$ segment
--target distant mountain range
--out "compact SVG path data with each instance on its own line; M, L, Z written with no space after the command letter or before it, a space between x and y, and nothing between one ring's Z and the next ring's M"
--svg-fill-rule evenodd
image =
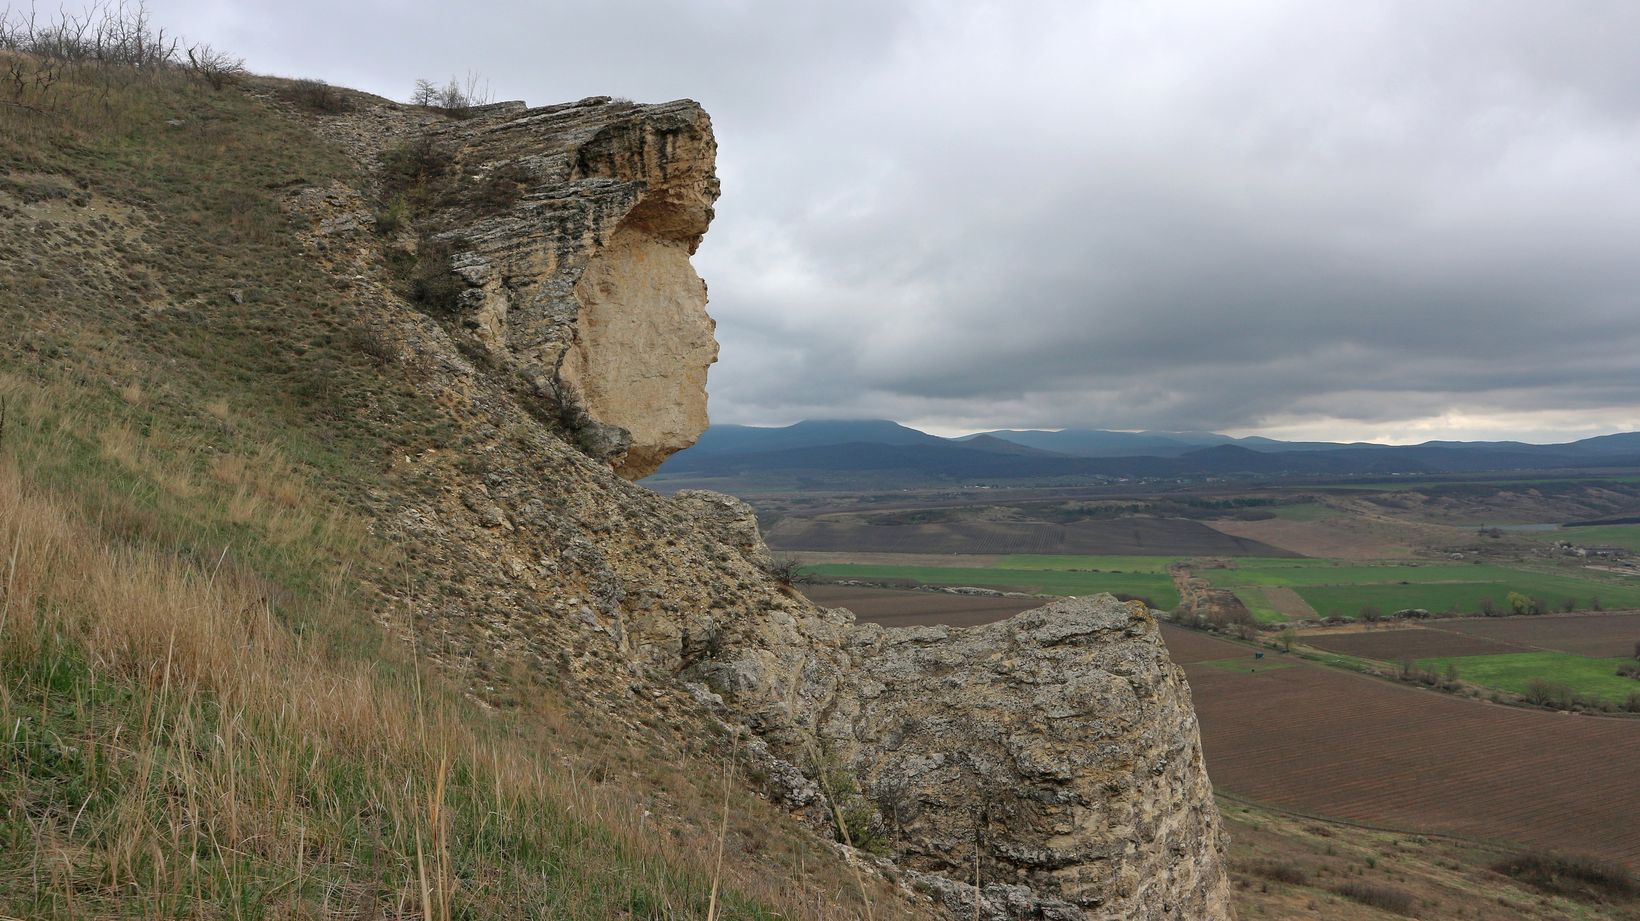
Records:
M1035 479L1224 476L1327 476L1466 473L1640 466L1640 432L1601 436L1564 444L1536 445L1519 442L1430 442L1409 446L1281 441L1257 436L1238 438L1207 432L1128 432L1093 430L998 430L948 440L887 420L812 420L775 428L728 425L711 426L693 447L670 458L655 476L660 479L775 475L840 479L856 474L876 480L957 482Z

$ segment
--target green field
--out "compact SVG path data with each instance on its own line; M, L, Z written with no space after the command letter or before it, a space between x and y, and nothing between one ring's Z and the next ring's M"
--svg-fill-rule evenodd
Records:
M1083 595L1103 592L1120 593L1145 598L1156 608L1165 610L1177 607L1179 598L1170 576L1162 572L1099 572L1052 569L939 567L860 564L818 564L804 567L805 572L822 580L905 581L921 584L971 586L1053 595Z
M1631 584L1591 577L1545 573L1486 564L1343 564L1320 560L1243 560L1233 569L1199 571L1213 585L1234 590L1258 619L1280 619L1256 589L1263 586L1291 587L1322 616L1356 617L1365 605L1387 612L1418 607L1434 612L1479 613L1487 599L1498 609L1507 609L1509 593L1519 592L1557 611L1570 598L1580 610L1592 607L1597 599L1603 607L1640 606L1640 579Z
M1626 702L1630 695L1640 693L1640 681L1616 675L1616 667L1626 659L1584 657L1556 651L1543 651L1479 656L1442 657L1418 660L1417 666L1436 672L1444 672L1449 665L1456 668L1458 678L1467 682L1526 695L1534 679L1565 686L1575 694L1619 704Z
M1230 588L1245 586L1280 586L1296 588L1313 585L1355 585L1409 582L1434 582L1497 581L1516 571L1494 566L1456 563L1449 564L1389 563L1342 563L1318 559L1263 559L1241 558L1233 569L1205 569L1197 572L1216 586Z
M1557 611L1571 598L1579 610L1593 607L1597 598L1602 608L1640 607L1640 580L1539 572L1487 564L1445 563L1349 563L1315 559L1236 558L1232 569L1196 569L1196 574L1215 586L1233 591L1259 622L1278 622L1284 619L1261 590L1266 586L1292 588L1322 617L1356 617L1366 605L1387 613L1417 607L1436 613L1480 613L1488 600L1498 610L1508 610L1510 592L1519 592ZM1122 593L1147 598L1156 608L1169 609L1180 603L1167 567L1179 557L1151 556L1013 555L986 566L924 566L920 565L829 563L804 567L810 575L823 580L901 581L937 585L965 585L1052 595L1078 595L1102 592Z
M1261 588L1257 586L1242 586L1232 591L1258 622L1263 623L1281 622L1287 620L1271 603Z

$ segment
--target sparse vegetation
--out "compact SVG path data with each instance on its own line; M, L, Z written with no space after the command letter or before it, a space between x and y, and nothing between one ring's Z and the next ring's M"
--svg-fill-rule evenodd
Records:
M769 573L779 584L789 587L810 581L810 577L806 572L800 560L795 556L788 554L778 554L772 558L769 567Z
M283 87L281 95L308 112L325 115L343 114L353 109L352 102L345 93L321 80L307 79L297 79Z
M1338 885L1333 891L1351 900L1385 911L1410 917L1414 915L1415 901L1409 894L1399 889L1384 885L1360 881L1350 881Z
M1544 891L1590 901L1631 901L1640 898L1640 884L1628 870L1618 864L1586 856L1533 851L1518 854L1494 865L1495 871Z
M460 80L453 76L441 86L427 79L417 79L410 100L411 104L440 110L456 117L465 117L473 108L489 104L493 98L487 81L480 75L469 71L464 79Z

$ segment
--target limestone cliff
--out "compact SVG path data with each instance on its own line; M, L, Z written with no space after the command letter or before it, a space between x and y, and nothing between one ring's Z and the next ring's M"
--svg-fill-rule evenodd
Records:
M515 183L523 187L515 203L495 213L463 214L462 196L454 195L455 226L444 234L461 242L451 266L471 287L460 296L461 323L451 334L469 335L539 403L571 426L582 446L630 479L652 473L665 457L692 444L707 425L705 376L718 351L706 310L707 290L689 262L710 222L719 188L714 171L715 143L706 113L691 101L644 107L601 98L535 110L505 104L472 121L449 122L427 128L427 136L451 157L469 187L481 190L488 184Z
M513 188L482 209L456 195L435 202L431 235L382 239L373 216L384 194L372 181L295 192L290 202L314 255L353 291L361 339L389 375L409 381L449 418L449 449L394 459L387 483L368 498L382 531L404 549L424 589L383 585L398 625L487 699L511 680L552 684L643 739L750 731L750 766L796 814L881 836L897 857L883 870L966 918L1230 918L1220 831L1182 672L1169 661L1149 612L1105 597L1063 601L986 628L895 631L856 623L848 611L820 609L773 580L751 510L733 498L692 492L668 500L628 481L691 441L705 423L703 377L715 353L702 284L689 266L717 193L709 119L692 101L645 106L599 98L559 107L490 106L463 120L384 103L325 120L320 130L368 164L403 143L431 138L465 189ZM461 290L448 314L414 308L393 272L390 250L444 241Z

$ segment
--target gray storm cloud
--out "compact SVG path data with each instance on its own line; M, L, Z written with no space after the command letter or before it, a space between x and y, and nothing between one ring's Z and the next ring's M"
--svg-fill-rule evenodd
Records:
M715 420L775 424L813 416L888 416L950 430L1008 426L1203 428L1340 437L1573 436L1640 426L1640 57L1631 53L1640 5L1622 2L1150 2L542 3L288 3L166 3L155 11L178 29L237 51L258 71L316 76L402 98L416 77L482 71L498 95L547 102L595 94L702 100L719 130L724 199L696 263L709 282L723 350L710 382Z

